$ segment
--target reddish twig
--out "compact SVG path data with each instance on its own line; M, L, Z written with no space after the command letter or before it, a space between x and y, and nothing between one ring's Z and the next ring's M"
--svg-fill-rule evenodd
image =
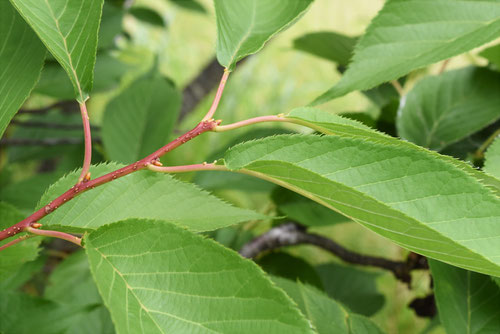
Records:
M127 166L92 180L76 185L31 215L20 222L6 229L0 231L0 241L13 236L31 227L41 219L46 216L59 207L84 192L91 189L137 171L147 168L149 164L155 163L160 157L201 134L208 131L211 131L220 123L212 120L207 120L199 123L197 126L145 158Z
M31 237L30 235L24 235L20 237L5 244L1 246L0 247L0 251L1 251L20 242L25 240Z
M92 150L92 146L91 131L88 113L86 107L85 102L80 103L80 108L83 126L84 134L85 151L84 156L84 160L82 170L80 176L78 180L77 185L83 183L81 182L90 180L90 175L89 171L91 163Z
M216 165L212 163L209 164L207 163L189 165L177 166L173 166L163 167L157 163L155 164L148 165L148 169L156 172L171 173L196 172L194 171L228 171L227 167L223 165Z
M39 230L33 227L27 227L26 230L28 232L36 235L56 238L68 241L80 246L82 241L79 237L69 234L63 232L47 230Z
M206 121L212 119L216 111L221 98L229 75L231 73L226 69L225 69L218 88L217 92L210 109L202 120L202 121Z
M291 122L291 120L284 117L286 115L282 114L278 114L280 115L276 115L262 116L253 118L238 122L226 125L221 125L217 126L214 130L216 132L222 132L231 130L253 124L265 122Z

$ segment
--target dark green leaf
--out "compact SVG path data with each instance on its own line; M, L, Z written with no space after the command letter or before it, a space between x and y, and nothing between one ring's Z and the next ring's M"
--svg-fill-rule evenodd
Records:
M38 246L40 242L40 238L30 238L7 248L1 251L0 256L0 281L1 281L9 277L25 263L34 260L38 255ZM24 219L24 216L19 213L13 206L0 202L0 231L15 224ZM26 233L20 233L15 236L0 242L0 246L1 246L25 234Z
M290 219L301 224L308 226L326 226L342 222L350 221L348 218L317 203L312 200L298 194L285 188L279 187L274 190L272 194L272 198L276 205L280 214L284 214Z
M151 9L144 7L134 7L129 10L130 14L138 20L152 25L155 26L161 27L165 27L167 25L166 24L162 17L155 11Z
M500 136L498 136L488 148L485 154L485 162L484 171L497 178L500 179Z
M362 316L350 313L334 300L330 298L315 288L304 284L300 282L294 282L283 278L273 277L273 281L289 295L298 305L301 310L312 323L319 334L327 333L364 334L379 334L383 333L376 324L367 318Z
M384 295L377 290L376 280L381 274L335 263L328 263L317 266L316 269L320 277L326 293L332 298L344 305L354 312L364 315L369 316L373 315L384 306L385 300Z
M205 13L207 12L205 8L198 1L194 0L170 0L171 2L180 7L185 9L194 11L196 12Z
M35 34L22 18L15 10L8 1L0 1L0 46L0 79L0 136L1 138L10 121L29 95L38 80L42 68L46 50Z
M475 273L447 265L438 261L429 261L430 266L434 282L434 290L440 318L441 322L448 333L460 334L493 333L497 332L500 327L500 287L495 284L489 276Z
M402 137L419 145L435 150L439 150L472 134L492 123L500 117L500 74L483 68L468 67L460 70L450 71L438 76L423 79L408 93L398 113L397 124L398 134Z
M498 44L493 46L486 49L479 53L479 56L481 56L485 58L499 70L500 68L500 44Z
M347 66L357 40L357 38L347 36L334 32L318 32L306 34L296 39L293 42L293 48L310 53L314 55L334 62L341 66Z
M69 329L75 319L77 319L80 312L85 311L82 307L69 307L39 298L19 293L5 292L0 292L0 312L1 316L0 327L0 333L5 334L64 333Z
M274 252L259 258L257 262L267 273L274 276L278 276L289 279L296 282L298 280L302 282L316 287L319 289L323 290L323 284L315 269L309 263L302 259L283 252Z
M104 145L111 160L126 163L131 163L152 153L166 143L177 120L181 102L179 92L162 77L156 76L152 78L148 77L139 79L117 96L107 105L103 121L102 137Z

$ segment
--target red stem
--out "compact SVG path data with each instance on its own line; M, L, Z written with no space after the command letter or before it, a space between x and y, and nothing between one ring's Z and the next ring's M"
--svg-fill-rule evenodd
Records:
M276 115L262 116L249 119L226 125L221 125L217 126L214 130L216 132L222 132L231 130L253 124L265 122L291 122L291 120L286 118L284 114L278 114L280 115Z
M85 151L84 156L84 160L82 169L81 174L78 180L77 184L81 183L85 180L91 176L86 176L88 175L91 163L92 150L92 146L91 131L88 113L86 107L85 102L80 103L80 108L83 125L84 133Z
M190 165L176 166L162 167L153 165L149 165L148 168L149 169L156 172L171 173L181 173L185 172L204 171L228 171L227 167L223 165L216 165L212 163L208 164L204 163L202 164L194 164Z
M32 227L27 227L26 230L27 232L41 236L45 236L57 238L65 240L73 243L79 246L81 246L81 242L82 242L81 238L77 237L73 235L62 232L57 231L45 230L39 230Z
M211 120L216 111L221 98L229 75L230 73L226 68L222 77L215 97L211 106L211 107L208 112L202 120L203 121Z
M205 132L213 130L219 123L219 122L209 120L200 122L197 126L145 158L125 167L92 180L76 185L31 215L20 222L6 229L0 231L0 241L13 236L31 227L35 223L62 205L84 192L88 190L140 170L147 168L149 164L154 163L162 156L190 140Z
M29 238L31 236L25 235L24 235L1 246L0 247L0 251L1 251L20 242L25 240Z

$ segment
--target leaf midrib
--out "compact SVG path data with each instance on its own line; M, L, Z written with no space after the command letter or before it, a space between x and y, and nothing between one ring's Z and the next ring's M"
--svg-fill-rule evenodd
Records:
M59 21L56 17L54 13L52 8L49 3L48 0L44 0L45 3L55 23L57 30L57 31L63 42L65 52L69 62L70 68L75 78L75 83L77 86L78 92L80 96L80 98L82 102L84 101L83 92L80 85L80 81L75 69L72 61L71 54L68 49L66 37L62 34L62 32L60 28Z

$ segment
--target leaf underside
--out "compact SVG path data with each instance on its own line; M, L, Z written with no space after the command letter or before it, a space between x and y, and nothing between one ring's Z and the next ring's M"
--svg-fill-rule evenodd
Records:
M449 159L411 144L398 141L374 132L363 137L358 136L365 129L348 125L329 123L332 127L345 130L343 134L324 136L306 135L276 136L235 146L226 153L225 162L228 168L250 173L298 192L357 221L402 246L415 252L472 270L494 275L500 275L500 226L498 222L500 215L500 200L490 188L485 186L469 172L472 168L450 163ZM358 132L357 138L351 135Z

